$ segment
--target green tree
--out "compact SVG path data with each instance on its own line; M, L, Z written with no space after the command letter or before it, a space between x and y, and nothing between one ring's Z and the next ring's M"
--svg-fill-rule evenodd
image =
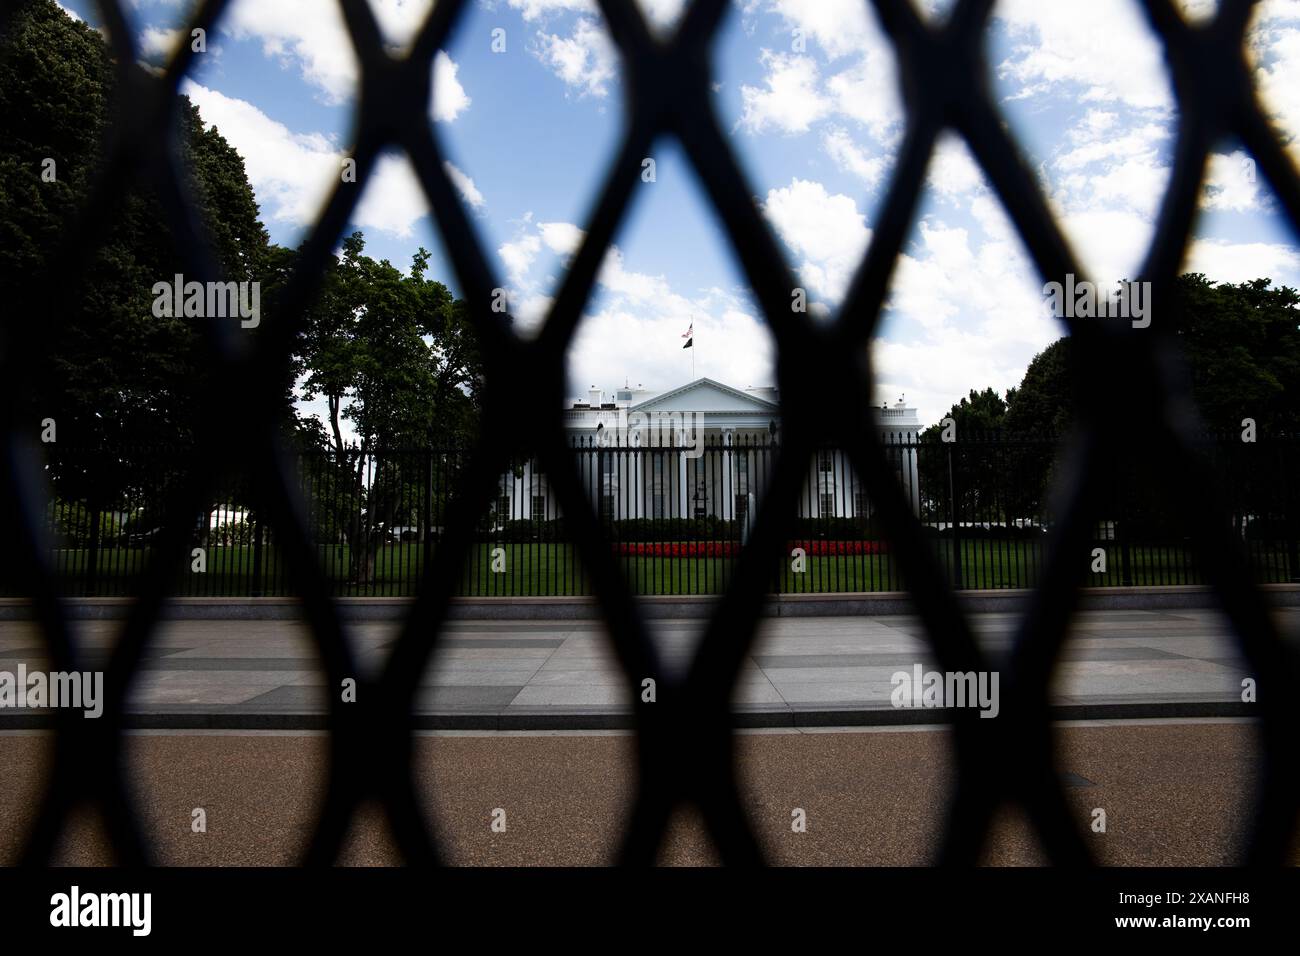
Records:
M941 421L923 430L920 436L921 447L918 451L918 467L923 513L929 520L947 521L954 504L962 521L993 520L991 512L1000 508L999 494L1004 482L989 454L991 446L979 443L1002 429L1008 403L992 387L980 391L974 390L952 406L945 417L953 420L957 442L951 445L942 441L945 424Z
M298 344L296 362L304 397L326 400L327 438L333 470L324 493L335 509L335 526L350 546L352 579L359 584L371 580L376 553L389 529L400 524L417 523L414 504L444 491L426 488L425 449L464 442L476 428L480 361L467 310L442 283L426 278L429 253L421 248L414 256L409 274L364 255L364 237L358 232L344 239L341 257L330 263ZM357 439L350 445L343 434L345 421Z
M1009 403L992 388L986 388L982 391L971 389L968 397L964 397L951 407L945 418L952 418L956 426L956 432L959 438L971 435L985 435L1003 429ZM942 422L932 425L923 431L921 441L938 441L943 427ZM1012 389L1008 394L1008 399L1015 393Z
M1243 418L1253 418L1261 432L1300 432L1300 293L1288 287L1273 287L1270 279L1262 278L1237 284L1216 284L1200 274L1185 274L1175 284L1176 301L1162 312L1181 348L1190 378L1192 395L1205 425L1215 431L1236 433ZM1034 357L1018 387L1008 391L1005 412L1000 424L1008 434L1016 437L1065 435L1075 419L1074 343L1065 336ZM1043 515L1045 499L1053 480L1054 456L1030 442L1008 451L1005 479L1011 509L1017 517ZM981 428L998 419L994 393L989 388L954 406L950 414L957 420L959 436L969 428ZM937 425L923 433L923 440L937 440ZM932 464L928 472L931 482L939 480L938 466Z
M1193 397L1206 427L1225 432L1240 430L1242 418L1253 417L1261 431L1290 432L1300 430L1300 291L1286 287L1273 287L1270 279L1262 278L1236 284L1216 284L1200 274L1185 274L1176 281L1173 307L1162 311L1176 335L1190 376ZM1014 432L1064 433L1073 419L1072 344L1068 337L1060 339L1033 359L1019 387L1009 399L1005 427Z
M1070 427L1073 415L1072 369L1070 339L1062 338L1053 343L1031 361L1019 386L1008 391L1008 408L1002 425L1010 433L1023 436L1028 435L1056 436L1064 434Z
M1176 332L1190 368L1193 394L1206 425L1216 430L1237 431L1244 417L1254 418L1261 431L1300 432L1300 291L1287 287L1274 288L1270 279L1262 278L1237 284L1215 284L1199 273L1181 276L1176 287L1178 300L1172 312Z
M153 285L183 271L161 204L147 188L126 189L116 199L103 240L79 275L59 260L102 165L102 145L117 105L113 64L101 35L66 15L52 0L31 0L14 18L0 54L0 275L0 300L25 304L9 320L45 324L58 336L53 348L32 356L18 414L30 422L55 419L59 442L49 446L51 476L60 494L104 507L147 490L155 498L173 465L142 451L160 446L187 446L195 440L196 410L218 391L238 384L214 381L197 319L153 316ZM206 127L193 103L182 97L177 109L175 139L195 207L211 235L221 269L230 281L257 281L266 269L270 247L241 158L215 128ZM75 290L70 309L56 316L41 313L70 284ZM65 448L101 450L94 456L65 452ZM267 412L288 421L287 407Z

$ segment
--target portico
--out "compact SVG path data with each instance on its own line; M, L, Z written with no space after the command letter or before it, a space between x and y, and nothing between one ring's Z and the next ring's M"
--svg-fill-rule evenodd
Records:
M612 520L691 518L743 519L752 513L768 482L782 434L777 388L764 387L740 389L705 377L663 392L627 387L608 393L593 387L585 398L573 400L563 411L565 426L590 498L598 503L601 517ZM872 507L846 458L838 450L824 450L811 461L798 513L805 517L867 517ZM919 508L915 450L905 446L918 440L919 424L915 411L902 404L874 410L885 443L898 446L887 451L914 510ZM531 462L519 473L502 477L497 512L512 519L547 520L560 516L545 475L534 474Z

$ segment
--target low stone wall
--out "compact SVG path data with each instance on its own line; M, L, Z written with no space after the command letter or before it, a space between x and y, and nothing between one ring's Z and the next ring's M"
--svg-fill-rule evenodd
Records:
M908 591L828 594L789 594L770 597L765 603L764 615L781 617L852 616L913 614L915 609ZM595 597L508 597L500 598L453 598L450 615L455 619L504 620L588 620L602 617ZM1078 607L1084 610L1147 610L1214 607L1219 604L1213 589L1205 586L1082 588ZM166 605L164 617L189 620L246 620L301 619L301 603L295 598L207 598L175 598ZM647 618L700 618L709 616L718 599L714 596L647 596L636 599ZM400 620L410 611L414 598L339 598L336 605L342 618L350 620ZM959 601L968 612L1019 612L1027 606L1032 590L1001 590L960 591ZM124 619L133 601L128 598L71 598L64 605L74 619ZM1300 607L1300 585L1261 585L1260 592L1273 606ZM26 620L34 617L30 603L21 599L0 599L0 620Z

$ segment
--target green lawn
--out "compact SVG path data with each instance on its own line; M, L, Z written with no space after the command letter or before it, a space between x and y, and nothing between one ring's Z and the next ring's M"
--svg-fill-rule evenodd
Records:
M562 595L591 593L576 547L568 543L477 544L463 570L458 593L477 596ZM206 573L192 573L186 560L177 593L195 595L289 594L286 565L275 547L263 548L260 586L255 588L253 548L245 546L208 548ZM778 588L785 593L828 593L899 590L905 587L894 558L887 554L808 558L805 572L793 573L786 562ZM708 594L722 591L734 572L735 558L618 558L633 590L640 594ZM966 541L962 542L962 577L965 588L1010 588L1035 586L1043 564L1041 541ZM339 595L403 596L412 593L424 565L425 546L419 543L400 543L380 549L372 584L361 586L347 583L350 552L346 546L322 546L317 550L323 568ZM1200 581L1182 548L1132 547L1129 553L1130 582L1134 584L1188 584ZM101 551L94 593L129 594L132 576L144 566L147 553L139 548ZM54 561L71 593L87 593L85 549L55 551ZM1259 580L1287 581L1286 554L1280 550L1252 553ZM1124 584L1121 551L1114 542L1100 542L1107 550L1107 573L1087 575L1083 583L1097 586ZM938 539L931 544L940 566L951 575L951 545ZM492 571L493 548L504 550L504 572Z

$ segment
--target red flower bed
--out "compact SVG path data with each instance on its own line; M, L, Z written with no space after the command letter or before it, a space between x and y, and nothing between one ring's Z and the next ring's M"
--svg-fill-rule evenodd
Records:
M790 549L803 548L808 556L850 556L882 554L888 552L885 542L870 540L812 540L790 542Z
M738 555L740 548L737 543L725 541L689 541L685 542L622 542L618 545L621 556L662 558L666 557L679 558L731 558Z
M684 542L619 542L618 553L625 557L671 558L733 558L739 555L740 544L729 541L688 541ZM851 556L881 554L888 552L884 542L856 540L843 541L811 540L813 541L791 541L787 550L801 548L810 556Z

